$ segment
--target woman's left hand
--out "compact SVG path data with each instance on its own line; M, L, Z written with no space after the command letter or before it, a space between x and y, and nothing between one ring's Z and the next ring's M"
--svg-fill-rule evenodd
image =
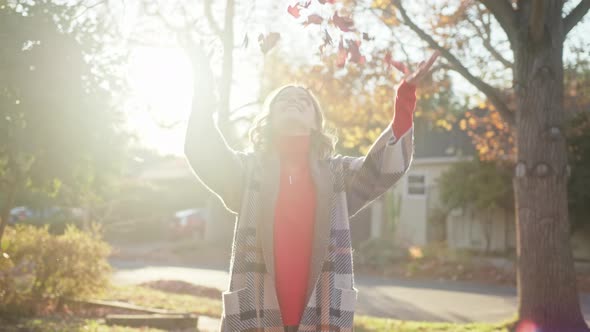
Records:
M440 54L440 53L437 49L426 62L422 61L419 65L417 69L411 72L405 65L397 63L397 68L401 70L404 74L403 79L408 83L415 85L419 85L420 81L428 74L432 66Z

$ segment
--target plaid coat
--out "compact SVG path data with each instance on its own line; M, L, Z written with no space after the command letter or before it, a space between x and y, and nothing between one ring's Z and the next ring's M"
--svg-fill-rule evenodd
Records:
M229 149L214 127L210 119L194 118L193 123L201 139L185 145L185 153L196 175L209 189L220 197L228 209L238 215L234 231L230 269L229 289L222 293L223 310L220 326L221 332L256 331L285 332L277 298L274 279L273 225L275 205L279 187L279 162L277 154L260 157L253 153L237 152ZM329 331L352 332L354 315L358 291L354 284L353 262L349 218L392 187L407 171L413 158L414 145L413 126L399 139L394 136L390 124L372 146L366 156L356 157L336 155L324 160L309 160L317 195L316 219L306 306L298 330L302 332Z

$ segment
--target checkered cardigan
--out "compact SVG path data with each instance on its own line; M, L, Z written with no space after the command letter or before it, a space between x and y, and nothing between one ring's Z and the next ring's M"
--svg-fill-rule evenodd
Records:
M229 288L222 293L223 311L220 326L221 332L256 331L285 332L276 293L274 277L273 226L275 205L279 188L279 161L277 155L260 157L252 153L237 152L228 148L216 129L202 124L212 122L201 119L200 135L206 134L209 139L186 145L185 153L197 177L222 200L226 207L237 215L234 232L230 268ZM310 167L316 188L317 198L316 218L306 305L298 330L302 332L329 331L352 332L354 315L358 291L354 286L353 260L349 222L349 218L392 187L407 171L413 158L414 140L412 127L398 139L389 125L372 146L367 155L362 157L334 156L324 160L310 160Z

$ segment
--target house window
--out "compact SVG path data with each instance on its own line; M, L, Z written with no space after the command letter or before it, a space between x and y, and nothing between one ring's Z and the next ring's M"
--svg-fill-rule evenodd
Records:
M409 174L407 178L407 194L410 196L424 196L426 193L426 178L425 174Z

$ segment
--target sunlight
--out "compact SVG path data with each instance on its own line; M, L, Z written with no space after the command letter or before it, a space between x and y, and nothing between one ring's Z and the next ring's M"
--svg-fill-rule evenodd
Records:
M127 76L131 91L126 102L125 108L128 118L128 127L137 134L141 145L154 149L163 154L170 154L179 155L183 154L184 138L191 108L193 83L192 74L192 66L182 49L172 48L137 47L132 50L129 63ZM244 66L241 59L236 59L236 72L233 79L238 81L232 91L231 105L233 109L252 101L258 93L257 86L257 68L252 66Z
M131 91L126 104L126 110L128 117L128 125L138 136L141 145L153 148L162 153L169 153L178 154L182 153L184 134L189 114L192 94L192 79L190 62L180 49L147 47L136 47L131 53L128 71L128 79Z

